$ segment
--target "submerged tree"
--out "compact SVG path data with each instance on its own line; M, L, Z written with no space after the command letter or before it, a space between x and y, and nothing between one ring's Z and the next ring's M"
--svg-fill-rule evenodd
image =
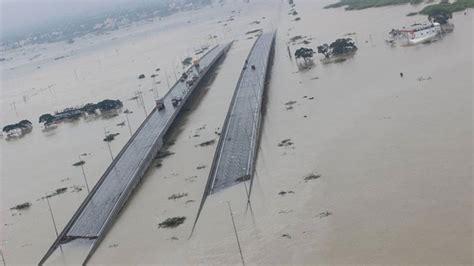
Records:
M49 114L44 114L39 117L39 123L43 123L48 124L52 122L55 118L53 115Z
M305 62L305 63L309 63L311 60L314 54L314 53L313 49L309 48L307 48L301 47L295 51L295 55L296 59L301 58L303 58Z
M347 38L340 38L342 39L337 39L335 42L331 43L330 47L332 50L332 54L335 55L339 55L347 53L353 52L358 49L352 40L353 39Z
M333 42L329 45L328 44L324 44L320 46L318 46L318 53L319 53L323 54L327 59L331 56L337 56L357 51L357 47L354 43L352 39L348 38L340 38Z
M433 23L436 22L442 25L448 23L448 20L452 18L452 13L450 13L446 11L440 11L433 14L429 15L428 20Z
M113 100L107 99L97 103L98 110L99 108L101 112L105 111L109 111L121 108L124 106L120 100Z
M328 44L324 44L320 46L318 46L318 53L324 54L323 55L327 58L329 58L331 54L331 51Z
M186 58L182 61L182 65L185 66L191 65L192 61L192 57L188 57Z
M81 108L82 111L87 113L88 114L95 114L97 109L99 108L97 104L92 103L88 103Z
M15 124L11 124L4 127L3 127L2 131L6 133L7 133L13 130L19 129L23 132L29 132L32 128L32 123L28 120L23 120Z

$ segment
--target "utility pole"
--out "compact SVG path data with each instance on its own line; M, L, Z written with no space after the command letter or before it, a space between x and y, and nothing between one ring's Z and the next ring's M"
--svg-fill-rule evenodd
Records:
M108 146L108 148L112 161L114 160L113 154L111 148L109 141L106 141ZM104 128L104 134L105 138L107 138L107 134L105 126Z
M233 215L231 206L229 201L226 201L228 206L229 211L232 222L235 235L238 246L241 259L242 265L245 265L240 243L237 230L236 227Z
M12 102L11 105L13 108L16 114L17 118L19 117L16 106L16 103L14 102Z
M51 206L50 204L48 195L46 194L45 196L49 210L53 225L53 226L55 230L56 237L60 237L59 236L57 228ZM59 245L61 252L62 254L63 252L62 247L63 246Z
M176 72L176 68L173 60L173 69L175 77L176 82L178 80Z
M126 117L129 130L131 137L133 135L129 119L128 113L126 113Z
M51 207L49 200L49 198L47 194L45 196L49 210L51 217L54 229L55 229L56 237L58 237L59 236L57 228L54 217Z
M3 265L6 266L6 262L4 257L3 250L0 250L0 252L2 259Z
M170 86L169 79L167 73L166 68L164 69L167 83L168 87L168 90L170 90Z
M83 164L80 165L82 172L83 176L87 191L88 191L89 194L90 192L90 191L86 176L84 169ZM79 161L82 161L81 155L79 155Z
M137 91L137 95L138 95L140 99L144 110L145 116L146 119L147 115L148 117L147 112L143 96L142 94L143 94L141 90L139 90Z

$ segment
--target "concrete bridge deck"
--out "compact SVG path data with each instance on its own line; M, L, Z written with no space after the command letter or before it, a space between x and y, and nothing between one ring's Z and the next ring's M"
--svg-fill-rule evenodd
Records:
M59 246L62 252L69 247L79 243L90 247L83 263L87 262L112 224L134 189L146 172L163 143L163 138L188 99L203 78L217 61L226 53L231 43L219 45L210 50L200 59L198 68L193 66L187 70L188 80L195 74L197 78L193 85L189 86L184 82L178 81L163 98L165 106L163 110L154 109L141 125L116 157L81 205L53 244L38 264L43 265ZM172 97L180 96L183 100L175 108L172 104ZM80 263L75 260L75 264Z
M236 184L245 180L250 180L253 174L258 144L260 125L262 114L262 103L266 77L271 54L274 43L275 32L262 34L256 41L252 50L248 57L235 91L229 111L224 124L210 175L212 181L210 193L214 193L234 184Z
M256 41L245 63L235 90L223 127L211 168L209 176L192 230L191 234L193 233L206 199L208 195L222 190L233 185L250 180L250 189L247 196L250 197L258 145L262 115L262 105L267 74L271 60L275 39L276 32L271 32L260 35Z

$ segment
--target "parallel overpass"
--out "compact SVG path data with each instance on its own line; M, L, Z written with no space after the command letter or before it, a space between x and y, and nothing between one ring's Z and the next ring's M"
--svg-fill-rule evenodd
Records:
M207 197L211 194L222 190L233 185L250 180L250 188L247 193L248 199L250 197L257 154L262 116L262 106L267 76L273 53L276 32L264 33L256 40L246 61L237 84L223 127L211 168L208 180L204 191L203 196L192 231L194 231L196 224Z
M86 264L115 220L118 214L130 196L133 190L140 181L163 145L163 138L187 101L203 78L216 63L228 50L231 43L222 45L218 45L206 53L199 61L199 67L192 66L187 71L189 79L196 75L198 77L190 87L184 82L177 81L167 94L163 97L165 108L161 110L154 108L153 110L118 154L83 202L39 263L41 266L52 255L60 251L59 258L63 260L73 260L69 263L77 264L81 262ZM172 101L174 97L182 97L181 101L177 106L173 106ZM83 254L77 255L78 250L86 248L85 259Z

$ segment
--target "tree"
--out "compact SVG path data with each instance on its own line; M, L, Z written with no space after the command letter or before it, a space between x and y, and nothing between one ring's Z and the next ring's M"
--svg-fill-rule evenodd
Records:
M309 48L307 48L301 47L295 51L295 55L296 59L301 58L303 58L306 64L307 63L313 58L314 53L313 49Z
M123 105L121 101L119 100L113 100L107 99L97 103L97 105L98 109L102 112L105 111L109 111L121 108Z
M448 23L448 20L452 18L452 13L450 13L446 11L439 11L439 12L429 15L428 20L433 23L436 22L442 25Z
M49 114L44 114L39 117L39 123L43 123L48 124L52 122L55 118L53 115Z
M331 48L333 56L334 55L339 55L352 52L358 49L352 40L353 39L347 38L340 38L342 39L338 39L329 46Z
M24 133L25 131L28 132L30 131L32 127L32 123L28 120L23 120L15 124L8 125L4 127L3 127L2 131L7 133L10 131L14 130L19 129Z
M85 105L81 108L81 111L86 112L88 114L95 114L97 109L99 108L97 104L91 103L89 103Z
M324 44L320 46L318 46L318 53L324 54L323 55L327 58L329 58L331 54L331 51L328 44Z
M329 46L328 44L324 44L320 46L318 46L318 53L324 54L323 55L327 58L328 58L332 56L342 55L348 53L355 52L357 49L357 47L352 40L353 39L347 38L342 38L332 42Z

